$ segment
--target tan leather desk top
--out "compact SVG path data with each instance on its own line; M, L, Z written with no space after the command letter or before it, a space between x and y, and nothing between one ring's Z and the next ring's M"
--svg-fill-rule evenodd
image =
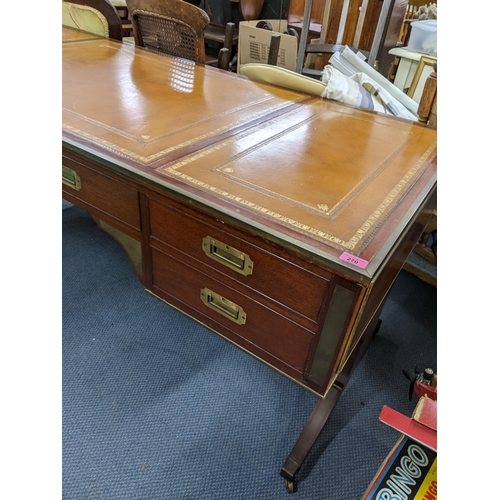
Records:
M205 203L288 242L335 262L344 251L372 263L360 273L373 275L396 239L436 182L437 155L435 130L415 123L384 116L264 84L258 84L237 75L195 65L189 62L153 54L126 44L101 39L63 44L63 129L64 139L116 164Z

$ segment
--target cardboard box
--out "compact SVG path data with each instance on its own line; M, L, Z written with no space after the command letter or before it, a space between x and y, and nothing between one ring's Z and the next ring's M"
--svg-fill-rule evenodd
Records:
M298 41L295 36L283 34L287 27L287 20L265 20L272 25L273 31L255 27L261 20L243 21L239 23L238 57L237 70L238 74L241 65L252 63L259 63L267 64L270 45L271 36L276 33L281 33L278 61L277 65L293 71L296 70L297 51Z

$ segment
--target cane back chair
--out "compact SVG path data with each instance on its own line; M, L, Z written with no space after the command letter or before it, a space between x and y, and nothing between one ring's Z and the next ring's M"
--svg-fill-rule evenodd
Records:
M205 64L204 32L210 21L209 17L205 11L189 3L179 0L126 0L133 26L135 45L159 53L191 60L201 64Z

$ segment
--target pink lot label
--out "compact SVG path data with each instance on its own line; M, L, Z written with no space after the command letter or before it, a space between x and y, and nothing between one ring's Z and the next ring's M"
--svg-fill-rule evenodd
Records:
M340 255L340 259L349 263L362 269L365 269L369 263L369 262L365 260L350 254L346 252L344 252Z

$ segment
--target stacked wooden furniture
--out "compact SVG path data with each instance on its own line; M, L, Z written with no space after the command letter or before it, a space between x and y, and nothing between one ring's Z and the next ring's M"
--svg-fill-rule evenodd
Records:
M437 61L433 65L433 71L426 80L419 105L418 111L419 121L430 126L437 127Z
M437 209L432 211L431 216L423 233L413 252L405 264L404 269L430 284L437 287L437 258L432 249L428 246L429 238L434 238L433 234L437 231ZM433 127L437 127L437 61L434 65L434 71L427 79L424 88L418 110L419 121ZM424 262L419 262L422 258Z
M297 71L301 73L307 54L322 54L315 59L314 70L321 70L327 62L333 52L346 45L365 54L370 65L379 69L382 74L387 74L391 62L388 58L388 51L396 45L408 0L366 0L354 2L347 0L318 1L306 0L291 0L288 18L291 26L296 28L302 33L298 49ZM313 45L323 45L322 49Z
M408 0L408 2L402 26L401 25L400 37L398 45L405 47L409 42L411 31L411 23L418 20L418 15L420 7L428 6L431 3L437 4L437 0Z
M409 42L411 31L411 24L418 20L417 16L420 7L426 6L432 3L437 4L437 0L431 2L427 0L405 0L407 3L403 21L400 28L399 37L393 48L407 47ZM401 55L395 55L392 60L391 64L387 73L387 77L391 82L394 81L397 70L401 60Z
M62 169L64 198L90 212L95 221L121 244L145 290L197 321L314 394L319 400L281 471L290 492L294 489L295 477L337 401L351 373L379 323L380 312L393 283L426 224L435 203L437 154L435 128L387 117L298 92L267 85L230 73L105 39L71 41L71 32L63 45L63 120Z

